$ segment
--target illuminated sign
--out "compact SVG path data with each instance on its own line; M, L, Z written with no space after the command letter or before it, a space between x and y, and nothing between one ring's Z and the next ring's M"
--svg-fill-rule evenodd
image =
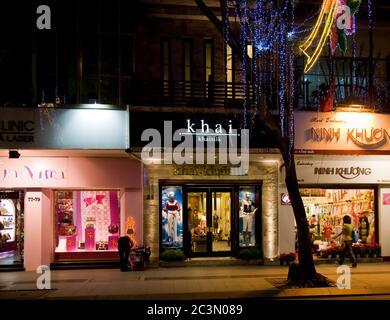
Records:
M309 150L372 150L390 151L390 115L370 113L338 112L315 113L313 112L295 112L295 149L300 151Z
M0 124L0 148L5 149L95 149L99 150L106 149L124 150L129 148L129 118L127 110L81 108L51 108L47 110L43 108L2 108Z
M357 156L308 155L296 155L296 167L298 182L308 184L322 184L327 183L331 184L338 183L390 183L390 172L387 168L390 160L390 156L381 155L377 155L374 160L372 156L367 155Z
M203 120L200 120L199 126L200 127L196 128L196 124L189 119L186 120L187 128L187 132L181 132L180 135L190 135L198 137L198 141L205 142L210 141L221 142L221 136L240 136L236 133L233 133L232 120L229 119L228 130L223 129L222 124L219 123L215 124L214 129L210 128L210 125Z

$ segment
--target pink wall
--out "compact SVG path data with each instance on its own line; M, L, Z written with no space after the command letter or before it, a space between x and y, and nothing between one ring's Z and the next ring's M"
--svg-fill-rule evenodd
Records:
M121 221L126 222L128 217L132 216L135 221L136 225L136 240L139 245L143 244L143 193L142 189L140 190L122 190L121 195ZM126 223L121 223L121 235L126 235Z
M54 235L53 231L54 223L54 210L51 199L53 199L53 191L49 189L42 189L42 209L41 213L42 217L42 235L41 253L42 251L41 258L41 264L49 266L53 260L54 256Z
M46 227L50 225L44 218L42 212L46 211L50 212L50 201L44 193L40 189L35 191L28 191L25 195L25 207L24 222L25 226L24 231L24 266L27 271L36 270L37 267L47 262L47 256L46 252L43 252L43 234L47 232ZM47 207L49 203L49 209Z

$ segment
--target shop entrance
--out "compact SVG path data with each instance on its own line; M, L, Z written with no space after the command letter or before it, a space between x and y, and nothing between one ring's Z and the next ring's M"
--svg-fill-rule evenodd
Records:
M4 267L9 268L15 268L15 270L23 270L23 257L24 237L23 205L24 193L21 191L0 191L0 268Z
M232 249L231 238L232 204L233 190L230 188L189 188L187 191L187 213L188 221L189 247L189 254L192 256L226 256L231 255Z

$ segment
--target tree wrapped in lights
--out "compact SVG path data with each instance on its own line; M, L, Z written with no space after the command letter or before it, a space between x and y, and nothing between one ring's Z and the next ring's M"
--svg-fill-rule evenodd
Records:
M300 194L296 173L294 155L294 123L293 112L295 84L294 53L297 47L297 35L302 31L295 27L294 16L295 0L220 0L220 5L222 20L201 0L194 0L205 16L210 20L223 36L226 42L236 53L241 63L241 80L246 92L246 96L243 107L244 127L248 127L250 121L258 120L265 129L267 136L276 139L277 146L283 157L286 174L285 182L290 196L295 218L297 225L299 251L298 252L299 264L290 268L289 278L295 280L306 280L326 285L328 281L316 272L313 260L308 224L304 207ZM277 109L279 113L278 119L271 114L270 109Z

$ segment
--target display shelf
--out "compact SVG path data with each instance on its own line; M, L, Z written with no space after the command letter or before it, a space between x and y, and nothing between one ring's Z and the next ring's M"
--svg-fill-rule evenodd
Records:
M13 217L13 215L0 215L0 217Z
M14 230L13 226L12 228L4 228L1 230L0 231L7 230Z

